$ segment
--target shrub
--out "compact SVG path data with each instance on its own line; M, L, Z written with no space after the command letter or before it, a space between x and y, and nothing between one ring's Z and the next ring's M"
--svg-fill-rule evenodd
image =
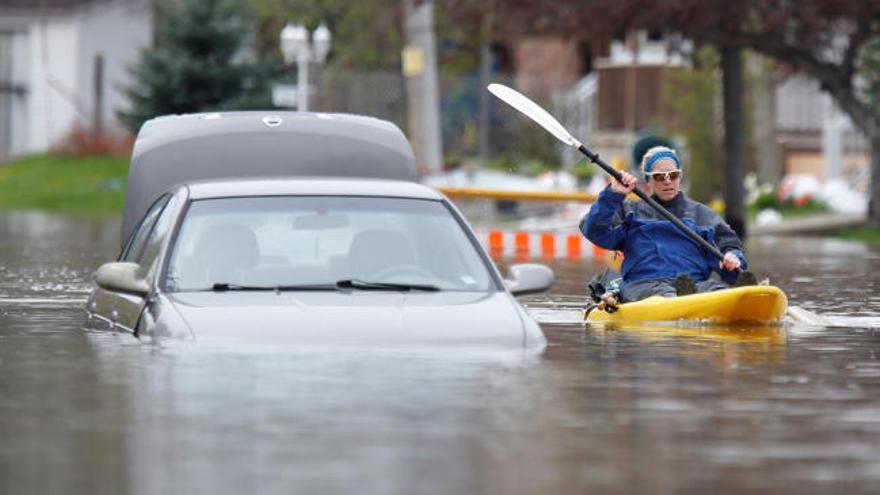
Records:
M54 154L77 157L86 156L127 156L131 154L134 139L127 133L119 133L104 131L97 131L93 128L77 125L70 132L63 141L50 150Z

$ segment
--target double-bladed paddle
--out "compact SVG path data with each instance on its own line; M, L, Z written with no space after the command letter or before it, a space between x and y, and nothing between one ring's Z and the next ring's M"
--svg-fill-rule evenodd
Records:
M568 146L575 148L619 182L623 183L621 173L612 167L570 134L559 121L541 107L527 97L513 89L497 83L488 85L488 90L497 97L530 118ZM686 235L710 252L720 260L723 260L724 256L717 247L711 244L696 233L680 220L653 199L638 188L635 188L633 192L665 218L671 222ZM740 278L748 278L751 283L755 280L754 275L737 267Z

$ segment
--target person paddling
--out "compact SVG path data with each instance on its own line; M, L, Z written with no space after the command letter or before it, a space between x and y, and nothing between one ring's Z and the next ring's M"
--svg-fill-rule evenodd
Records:
M613 180L600 194L588 213L580 222L580 230L591 242L605 249L623 251L624 258L621 270L620 302L632 302L656 295L669 297L724 289L737 282L737 273L748 268L740 239L719 215L703 204L686 197L680 190L682 171L680 159L672 148L664 146L653 146L642 156L641 167L653 199L723 253L723 260L719 260L705 248L683 234L678 228L643 201L625 201L625 197L636 188L637 178L626 172L621 172L621 181ZM710 278L712 272L718 273L722 281Z

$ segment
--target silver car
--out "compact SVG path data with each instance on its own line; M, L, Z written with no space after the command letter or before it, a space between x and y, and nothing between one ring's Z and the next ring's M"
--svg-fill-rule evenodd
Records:
M543 265L525 264L513 266L504 281L459 212L443 195L412 180L406 165L388 169L387 177L358 177L356 173L324 177L251 173L242 164L225 166L223 157L214 156L217 178L185 180L167 189L145 207L139 221L131 222L118 260L101 266L94 276L95 286L86 307L90 327L115 329L150 338L173 337L225 343L243 342L336 345L367 345L460 344L534 348L544 346L544 335L513 296L547 290L553 284L553 273ZM136 146L128 187L141 193L156 186L149 178ZM249 114L225 114L213 120L260 119L265 117ZM355 156L383 142L355 145ZM344 126L352 124L351 116L330 116ZM314 119L291 113L276 119ZM168 138L169 145L187 147L174 138ZM272 133L280 124L263 131ZM236 140L235 132L224 139Z

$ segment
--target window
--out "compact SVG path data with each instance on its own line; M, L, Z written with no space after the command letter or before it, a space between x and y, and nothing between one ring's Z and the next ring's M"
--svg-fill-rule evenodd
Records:
M140 258L149 233L151 232L156 220L169 200L171 196L167 194L158 198L148 210L134 231L119 258L119 261L130 261L137 262Z
M176 210L176 206L178 201L177 196L173 196L166 204L164 208L156 220L152 229L141 250L140 257L136 259L141 268L139 272L140 276L145 277L151 273L160 252L173 226Z
M210 290L216 282L265 287L284 285L331 285L340 280L356 279L368 282L390 282L434 285L444 290L487 291L494 287L490 270L470 237L442 202L416 199L363 197L262 197L258 198L229 198L193 201L180 230L167 272L166 290Z

